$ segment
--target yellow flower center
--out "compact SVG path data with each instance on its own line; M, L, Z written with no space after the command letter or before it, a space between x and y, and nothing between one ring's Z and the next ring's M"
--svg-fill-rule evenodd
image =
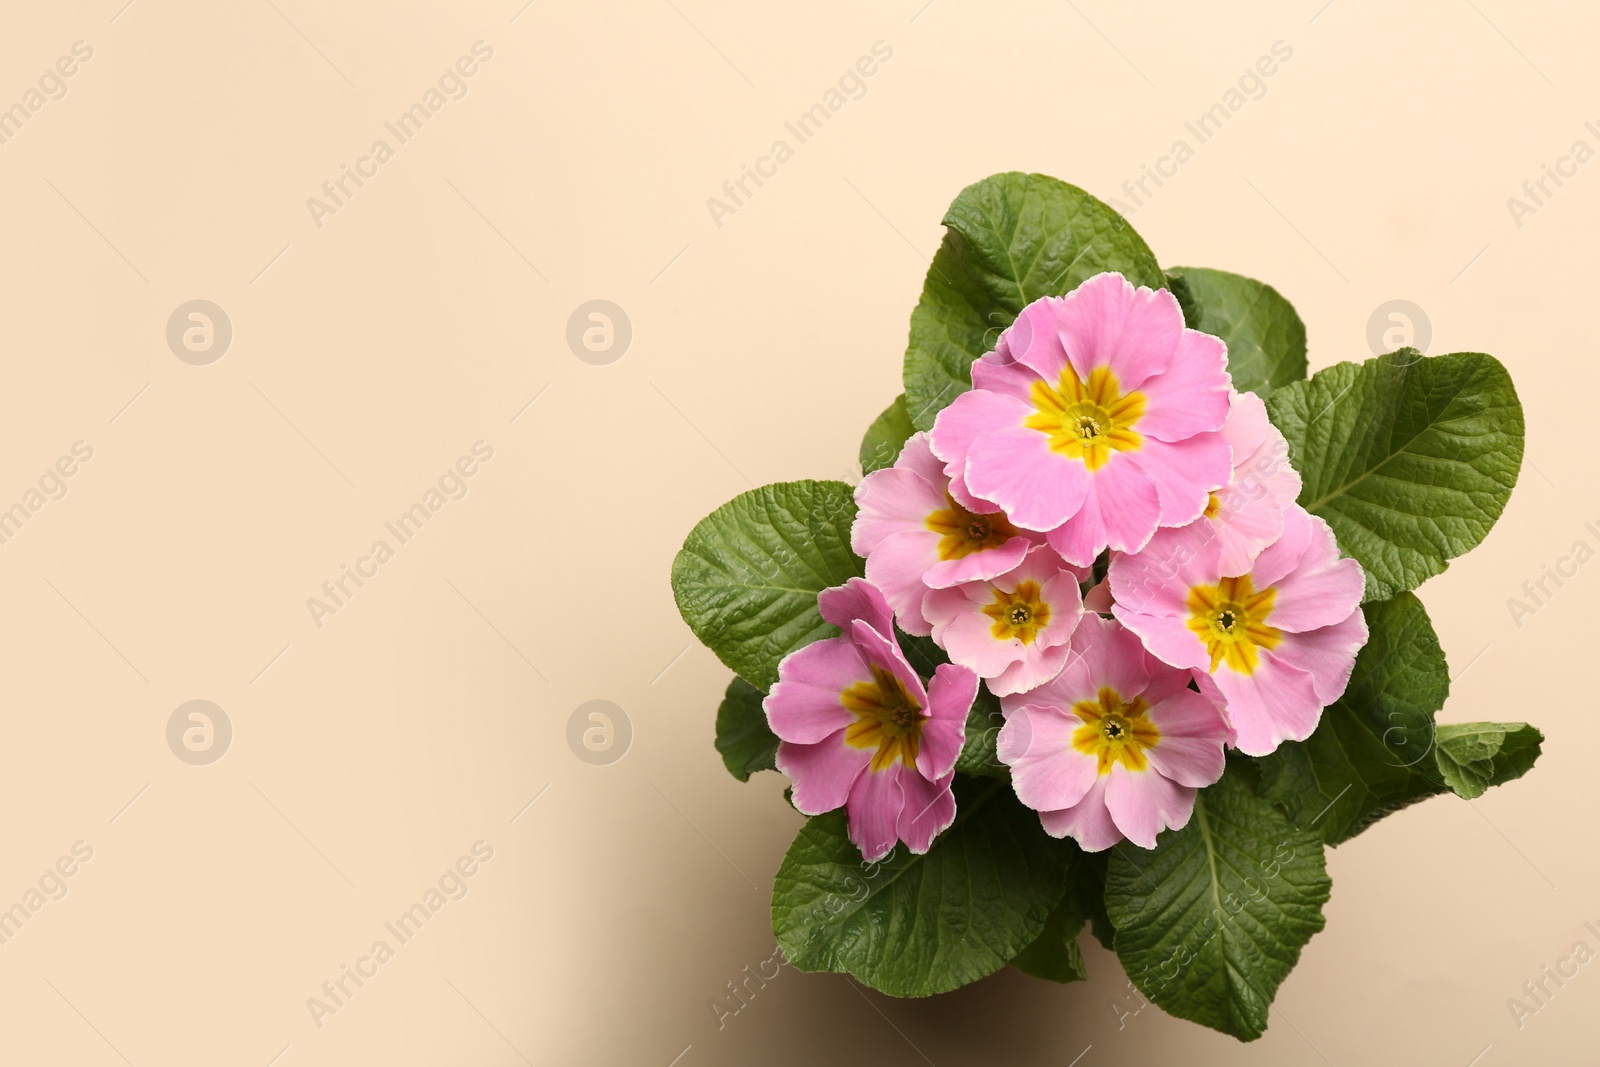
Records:
M1005 641L1018 638L1025 646L1031 644L1039 632L1047 626L1051 618L1051 606L1043 600L1040 583L1032 580L1025 580L1018 583L1014 592L1008 593L997 587L993 589L993 601L982 608L983 613L993 620L991 633L998 640Z
M898 759L908 767L914 767L922 728L922 708L907 691L901 681L887 670L873 666L873 680L857 682L840 694L845 708L857 716L857 721L845 728L845 743L857 748L876 749L869 766L875 772L890 767Z
M1209 494L1208 502L1203 512L1203 516L1208 519L1214 519L1220 511L1221 507L1221 501L1214 492Z
M1018 534L1015 528L1002 514L977 514L966 509L947 494L948 507L930 513L925 520L927 528L941 535L937 550L940 561L960 559L977 552L999 547Z
M1267 624L1275 599L1275 588L1255 591L1250 575L1235 578L1222 578L1217 585L1197 585L1190 588L1187 601L1190 616L1185 625L1205 643L1211 659L1210 670L1214 672L1223 661L1234 671L1247 675L1253 673L1259 663L1259 649L1273 649L1281 641L1281 630Z
M1024 420L1024 426L1047 434L1051 449L1069 458L1081 459L1090 472L1104 467L1113 451L1133 451L1141 446L1143 437L1132 429L1145 412L1146 398L1139 392L1122 393L1117 378L1107 365L1096 366L1090 373L1087 382L1080 380L1069 363L1061 372L1057 388L1039 380L1033 383L1031 397L1036 411Z
M1106 774L1119 761L1128 771L1143 771L1149 765L1145 750L1156 745L1161 737L1160 730L1147 718L1148 706L1141 696L1125 702L1119 693L1109 687L1100 687L1097 699L1079 701L1073 705L1073 712L1085 723L1074 731L1072 745L1078 752L1098 758L1098 774Z

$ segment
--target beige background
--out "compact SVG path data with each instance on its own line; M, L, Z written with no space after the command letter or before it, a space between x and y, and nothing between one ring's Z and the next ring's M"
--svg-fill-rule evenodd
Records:
M8 1064L743 1064L747 1063L1022 1064L1589 1064L1595 1057L1600 974L1584 970L1519 1030L1505 1004L1600 919L1593 631L1600 577L1586 568L1519 629L1506 600L1581 539L1598 548L1592 314L1600 164L1583 169L1518 228L1505 202L1600 119L1592 6L1494 1L980 5L964 0L776 8L686 0L319 4L298 0L74 0L12 7L0 37L0 106L18 100L80 39L94 55L0 151L7 234L0 257L0 507L16 502L79 440L94 456L0 551L6 701L0 908L22 898L80 840L94 855L0 950L0 1060ZM897 390L907 325L946 204L967 182L1006 168L1045 171L1112 197L1279 40L1294 56L1133 218L1164 263L1224 267L1272 281L1305 316L1316 366L1367 355L1367 320L1386 300L1411 299L1432 319L1433 351L1494 351L1512 370L1529 417L1528 460L1511 506L1487 543L1423 590L1459 679L1446 719L1531 719L1549 734L1537 772L1474 803L1434 799L1332 853L1329 919L1278 998L1268 1036L1249 1047L1134 1005L1114 957L1089 945L1090 983L1059 988L1009 972L932 1002L895 1002L837 976L785 972L719 1031L706 1004L743 968L771 956L770 881L797 822L773 773L743 786L726 776L711 745L713 710L728 674L679 622L666 583L670 559L694 520L752 483L851 475L860 431ZM880 39L894 58L736 214L715 225L705 204ZM454 900L318 1028L306 1004L480 839L495 851ZM319 229L305 204L481 39L494 58ZM305 605L480 439L494 458L320 628ZM624 307L635 333L624 359L604 367L579 361L564 341L573 308L598 297ZM172 310L199 297L225 308L235 339L211 366L181 363L163 337ZM635 736L622 762L592 767L568 750L567 718L591 698L624 708ZM220 704L235 733L221 761L192 767L167 748L168 717L192 698Z

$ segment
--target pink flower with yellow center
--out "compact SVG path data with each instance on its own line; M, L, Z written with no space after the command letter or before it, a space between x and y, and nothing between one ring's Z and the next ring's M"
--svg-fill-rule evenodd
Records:
M817 641L788 655L779 663L779 679L763 701L768 723L780 739L776 767L793 780L793 805L804 814L815 815L845 806L850 837L868 862L883 858L902 840L913 853L923 853L954 818L953 768L963 742L966 716L976 696L978 681L973 672L954 664L941 665L926 688L896 643L889 605L878 588L860 578L820 593L818 607L824 619L842 630L840 637Z
M1303 740L1316 728L1322 708L1343 694L1358 652L1369 634L1360 607L1365 578L1357 561L1340 557L1333 533L1325 521L1292 504L1285 512L1283 535L1257 555L1248 573L1232 576L1224 574L1221 539L1196 535L1194 529L1162 530L1141 553L1113 558L1109 575L1115 617L1140 636L1149 652L1172 666L1192 669L1202 690L1222 700L1239 749L1250 755L1268 755L1284 740Z
M1231 396L1228 416L1222 430L1233 455L1232 473L1227 486L1212 493L1202 520L1193 526L1199 534L1208 530L1219 539L1221 571L1224 575L1245 575L1260 552L1283 534L1285 512L1300 494L1301 478L1289 462L1287 441L1268 419L1264 402L1255 393L1235 391Z
M1153 848L1160 830L1183 827L1191 817L1196 790L1217 781L1223 773L1228 727L1214 701L1188 688L1191 672L1168 666L1146 653L1138 637L1115 621L1092 615L1083 618L1072 638L1070 661L1060 674L1036 690L1002 699L1005 721L997 740L998 757L1011 767L1013 787L1020 801L1040 812L1042 826L1055 837L1071 836L1087 851L1102 851L1126 837L1143 848Z
M922 608L931 625L933 639L952 659L987 680L990 691L998 696L1030 690L1058 673L1067 660L1068 642L1083 613L1079 583L1086 574L1068 564L1045 544L1032 547L1019 565L995 577L930 591Z
M1004 573L1019 564L1033 540L999 513L976 514L951 498L943 465L931 452L925 431L909 438L894 466L870 473L854 492L859 511L852 529L852 550L866 560L866 578L882 590L902 629L914 635L927 636L932 632L921 608L929 588L943 588Z
M1050 544L1069 562L1087 567L1104 548L1132 552L1143 547L1158 527L1183 525L1202 515L1213 491L1229 482L1230 451L1222 432L1230 389L1222 340L1185 328L1178 304L1169 291L1134 287L1117 273L1091 277L1066 297L1045 297L1031 303L1002 335L996 349L972 364L973 387L940 412L932 432L932 452L945 463L953 498L973 512L1001 511L1018 527L1046 534Z

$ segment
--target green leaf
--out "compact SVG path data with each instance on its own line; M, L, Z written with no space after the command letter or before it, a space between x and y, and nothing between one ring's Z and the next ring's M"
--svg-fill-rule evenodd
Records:
M1083 862L1074 864L1074 888L1080 894L1093 936L1108 951L1114 951L1115 928L1105 907L1105 888L1110 859L1112 854L1109 850L1096 853L1085 853L1082 857Z
M1432 757L1434 714L1444 705L1451 684L1444 654L1423 604L1410 592L1389 600L1369 603L1363 608L1371 637L1357 658L1348 686L1339 700L1325 709L1316 730L1303 742L1285 742L1273 754L1260 758L1261 795L1282 806L1295 826L1318 832L1329 845L1340 844L1390 812L1438 793L1444 788Z
M915 433L906 406L905 394L901 393L874 421L868 429L860 445L859 456L864 475L893 465L907 439Z
M774 878L773 926L786 958L800 970L848 972L875 989L897 996L923 996L948 991L997 971L1038 937L1065 888L1067 852L1043 832L1037 814L1017 802L1005 782L978 783L957 776L957 820L922 857L910 854L902 845L878 864L866 865L848 837L843 809L810 819L797 836Z
M942 219L948 231L930 267L919 303L913 312L904 375L907 405L915 428L930 429L937 412L970 387L970 362L993 348L1000 334L1030 302L1042 296L1068 293L1089 277L1105 271L1120 271L1131 283L1161 289L1166 281L1149 248L1120 214L1085 191L1044 175L1011 172L992 176L963 189Z
M1267 400L1269 415L1288 440L1292 462L1304 478L1300 504L1330 522L1342 550L1359 561L1366 572L1365 600L1380 600L1412 588L1446 568L1447 561L1480 544L1505 507L1518 475L1524 447L1524 415L1506 368L1488 354L1466 353L1427 358L1408 348L1360 364L1341 363L1276 391Z
M939 666L950 662L947 654L928 636L912 636L896 626L895 631L897 640L909 663L924 681L930 680Z
M765 693L736 676L730 683L717 712L715 745L730 773L741 781L748 781L753 772L775 768L775 759L780 739L770 730L763 706Z
M1331 882L1325 872L1322 842L1316 835L1296 830L1278 809L1253 794L1244 779L1231 768L1218 783L1199 792L1192 817L1184 829L1162 833L1153 851L1117 845L1107 874L1106 907L1116 928L1115 947L1128 975L1142 993L1169 1012L1248 1041L1266 1031L1269 1004L1308 940L1325 925L1321 909L1330 896Z
M1324 714L1316 730L1304 742L1283 744L1273 754L1258 759L1261 795L1282 807L1296 827L1318 832L1329 846L1343 843L1389 813L1426 798L1451 791L1472 800L1490 786L1515 779L1530 769L1540 753L1541 733L1522 723L1482 723L1435 725L1434 716L1449 695L1450 679L1444 654L1423 605L1413 594L1403 593L1388 601L1370 602L1363 607L1371 638L1358 656L1346 691Z
M1184 305L1188 326L1220 338L1228 345L1227 366L1236 388L1266 396L1279 387L1305 378L1307 369L1305 326L1291 304L1271 286L1241 275L1207 268L1181 267L1168 271L1169 282L1182 305L1183 299L1178 282L1187 287L1190 302L1198 306L1198 323L1189 317L1189 305Z
M999 701L980 683L978 693L968 714L965 726L965 740L955 765L956 772L977 776L1010 779L1010 769L998 759L997 752L998 732L1004 723Z
M1204 307L1198 295L1183 275L1168 270L1165 274L1165 284L1178 302L1184 318L1185 325L1191 329L1198 329L1204 313Z
M1093 924L1095 936L1111 949L1111 928L1104 909L1104 892L1108 853L1085 853L1068 840L1062 845L1069 850L1068 885L1062 899L1051 912L1043 932L1011 962L1018 969L1032 976L1059 982L1083 980L1088 977L1076 939L1087 924Z
M850 529L856 511L850 487L840 481L801 481L769 485L741 494L700 522L690 533L672 566L672 586L679 611L698 639L712 650L722 662L758 688L769 688L776 680L778 663L785 655L820 638L838 635L838 630L822 620L816 605L817 592L862 574L862 562L849 551Z
M1010 962L1012 966L1031 976L1061 983L1086 980L1088 975L1076 940L1088 918L1081 912L1076 899L1069 892L1049 915L1042 933Z
M1440 725L1437 729L1435 754L1438 768L1446 784L1459 796L1470 800L1480 796L1488 787L1519 778L1531 768L1541 752L1542 732L1524 723L1478 723Z

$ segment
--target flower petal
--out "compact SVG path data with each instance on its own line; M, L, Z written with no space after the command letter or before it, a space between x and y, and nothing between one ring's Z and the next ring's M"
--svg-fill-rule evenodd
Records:
M1230 452L1221 432L1204 432L1174 444L1147 437L1139 449L1125 454L1156 487L1160 502L1160 526L1182 526L1200 517L1209 502L1211 491L1226 485L1231 475Z
M1285 511L1283 535L1259 553L1251 572L1252 584L1259 591L1275 585L1298 566L1311 542L1313 531L1310 515L1298 505L1292 505Z
M1261 551L1283 534L1285 506L1263 490L1251 497L1237 484L1216 493L1220 507L1212 521L1219 544L1219 569L1221 575L1233 577L1249 573Z
M870 667L858 649L845 636L816 641L790 654L779 663L779 679L765 698L763 704L769 725L775 734L783 740L803 744L814 744L855 721L855 716L842 703L841 694L856 683L873 680Z
M1137 387L1146 397L1147 409L1136 427L1141 434L1167 442L1182 441L1200 433L1220 430L1228 417L1230 382L1225 362L1226 346L1219 338L1190 329L1183 329L1167 369Z
M895 468L907 470L923 478L936 489L942 490L945 479L943 461L933 454L931 447L931 434L927 431L919 431L907 439L894 465Z
M1013 416L1005 422L994 423L988 432L974 440L965 457L964 484L971 493L998 506L1015 525L1040 532L1051 531L1079 511L1090 492L1091 477L1083 463L1052 451L1047 434L1021 426L1021 418Z
M916 761L917 770L927 779L939 779L950 773L964 743L966 718L977 696L978 678L972 671L952 663L939 665L928 687L929 701L928 716L923 719L921 740Z
M1284 509L1294 503L1300 494L1303 484L1301 477L1290 461L1287 442L1275 427L1269 427L1268 439L1241 461L1241 453L1236 447L1233 453L1235 457L1233 484L1251 495L1267 495L1276 501Z
M1069 808L1041 813L1041 823L1046 832L1055 837L1071 836L1084 851L1093 852L1103 851L1122 840L1124 836L1112 819L1106 805L1105 792L1109 775L1097 776L1095 782L1080 802Z
M1358 562L1349 558L1340 558L1332 530L1319 516L1309 516L1310 532L1306 549L1295 568L1274 583L1277 591L1269 620L1272 625L1289 631L1306 631L1341 622L1360 604L1364 589L1364 576Z
M999 547L975 552L961 558L936 562L925 573L922 580L930 588L947 588L968 582L991 579L1016 567L1035 543L1026 536L1017 536L1009 539Z
M1230 391L1228 415L1223 428L1236 462L1252 454L1265 443L1273 429L1263 400L1257 393L1235 390Z
M1156 530L1162 514L1158 491L1155 485L1136 464L1128 460L1127 454L1114 454L1106 465L1090 476L1092 485L1078 511L1046 535L1048 542L1069 562L1088 567L1107 546L1119 552L1136 552L1144 547Z
M1116 613L1120 619L1127 613L1175 616L1187 616L1186 600L1189 588L1197 584L1215 582L1218 547L1208 528L1200 530L1198 522L1188 527L1159 530L1143 550L1135 554L1120 554L1113 557L1108 574Z
M1162 775L1184 786L1202 787L1212 784L1222 776L1225 764L1224 747L1229 731L1220 711L1212 701L1192 690L1184 689L1150 708L1146 715L1160 732L1160 741L1146 751L1151 767Z
M997 695L1006 695L1032 688L1054 676L1067 659L1067 643L1082 613L1078 574L1045 545L1034 546L1018 566L989 580L967 583L951 589L931 590L924 600L924 614L932 626L934 639L952 659L990 681L990 690ZM1023 638L996 631L997 623L989 614L1001 593L1014 594L1023 582L1036 583L1038 600L1049 609L1049 619L1024 642Z
M1031 691L1059 674L1069 657L1070 649L1065 643L1051 647L1033 649L1031 655L1027 655L1009 665L993 678L988 679L988 686L991 692L997 696L1015 695Z
M913 854L926 854L937 835L954 823L956 805L952 790L954 775L949 773L936 781L931 781L912 769L898 765L891 771L897 775L897 783L903 795L902 806L897 821L897 834Z
M1223 712L1224 717L1228 722L1227 746L1231 749L1237 747L1238 734L1227 714L1227 697L1217 685L1213 675L1203 670L1189 672L1199 692Z
M1114 764L1105 791L1105 805L1115 826L1131 841L1143 848L1155 848L1157 834L1164 829L1179 829L1187 823L1192 813L1196 790L1179 784L1153 771L1132 772L1120 764Z
M923 577L938 561L937 547L938 535L930 531L918 532L913 531L895 534L880 541L866 557L866 580L880 589L902 628L909 634L926 637L932 631L921 610L928 589Z
M898 825L903 805L903 795L896 772L902 766L898 763L877 772L867 770L857 778L850 792L846 805L849 838L855 843L867 862L873 862L888 854L899 840Z
M851 530L851 546L856 555L866 557L888 537L907 532L924 534L937 539L927 524L927 516L948 506L943 487L944 479L941 467L937 487L920 473L896 466L868 473L853 494L859 509Z
M1318 698L1311 673L1278 658L1271 652L1264 652L1253 674L1243 676L1224 667L1210 676L1226 699L1226 713L1236 735L1235 746L1246 755L1259 756L1271 754L1283 740L1305 740L1317 726L1323 705Z
M1108 579L1103 579L1084 595L1084 607L1086 611L1103 614L1111 612L1113 600Z
M950 480L948 491L954 499L970 510L987 513L1002 509L976 495L964 480L969 454L976 440L1002 426L1019 426L1032 410L1028 403L1016 397L982 389L972 389L958 396L938 414L930 438L932 453L945 463L945 471Z
M1010 767L1012 784L1018 798L1025 805L1039 811L1059 810L1077 804L1093 785L1098 773L1098 758L1077 751L1072 744L1073 732L1083 725L1082 720L1062 708L1028 704L1009 710L996 742L998 758Z
M998 640L992 635L992 622L980 609L990 598L981 591L990 588L984 583L972 583L955 588L930 591L924 601L924 614L932 626L932 638L957 663L975 672L982 678L994 678L1017 658L1011 643Z
M1123 608L1119 602L1112 607L1116 619L1139 636L1146 650L1160 661L1171 666L1204 672L1209 670L1210 660L1205 644L1190 630L1180 617L1139 614Z
M851 578L843 585L825 589L818 595L818 609L824 620L846 632L850 631L852 622L862 620L879 633L886 636L893 636L892 612L882 592L863 578Z
M1096 697L1101 686L1109 686L1126 700L1144 692L1151 678L1145 650L1138 636L1115 620L1086 614L1072 640L1073 660L1069 668L1075 678L1068 684L1072 701Z
M1107 272L1088 279L1061 300L1057 312L1061 340L1080 379L1087 379L1094 366L1109 365L1124 392L1143 388L1151 379L1169 371L1184 331L1182 311L1170 291L1136 288L1119 273Z
M975 361L971 364L972 386L974 390L986 390L1019 400L1032 407L1032 384L1040 380L1039 375L1027 367L1015 362L1003 349L990 353Z
M1298 634L1288 635L1280 646L1269 654L1312 675L1318 700L1324 706L1331 704L1342 696L1348 683L1357 654L1368 640L1368 631L1363 612L1358 608L1339 623Z
M1069 642L1083 614L1080 571L1071 567L1045 545L1034 549L1022 563L1002 578L1014 590L1018 582L1031 579L1039 583L1042 601L1050 606L1051 619L1035 638L1034 647L1055 647Z
M894 639L886 637L862 620L856 620L851 625L850 635L868 662L891 673L899 680L905 691L922 708L927 708L927 694L921 678L911 667L903 651Z
M1003 332L994 353L992 363L1000 367L1009 362L1027 368L1037 377L1053 384L1058 381L1062 370L1067 366L1068 358L1060 332L1059 324L1065 301L1059 297L1047 296L1038 299L1026 306L1007 330Z
M1152 706L1170 698L1175 694L1188 690L1190 681L1194 678L1194 672L1190 669L1173 667L1146 652L1145 657L1146 665L1150 672L1150 680L1143 692L1144 699ZM1220 711L1222 701L1219 696L1212 700L1212 705Z
M816 744L798 744L786 741L779 745L775 763L778 770L793 781L792 799L797 809L806 815L818 815L845 805L855 782L869 764L872 756L871 750L846 745L842 729Z

